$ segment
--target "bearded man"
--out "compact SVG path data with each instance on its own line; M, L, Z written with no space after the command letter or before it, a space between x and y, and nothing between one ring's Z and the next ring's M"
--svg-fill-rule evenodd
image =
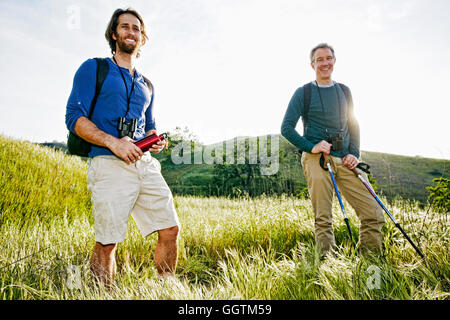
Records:
M134 10L130 8L125 10L119 8L114 12L107 28L105 35L111 49L112 57L103 59L107 62L108 71L95 102L94 98L96 89L98 59L89 59L83 63L75 74L72 91L68 100L66 112L66 125L70 131L93 145L89 154L89 164L87 182L91 195L96 242L91 258L90 267L95 276L108 285L112 283L116 269L115 254L118 244L124 241L130 213L144 237L157 231L158 239L154 255L156 269L162 278L173 277L177 266L179 222L174 206L172 194L161 173L161 168L158 160L152 157L150 152L158 153L166 146L166 142L160 141L144 154L133 142L157 132L153 112L153 88L150 82L135 69L135 63L140 54L140 50L148 38L143 18ZM90 115L92 102L95 107Z

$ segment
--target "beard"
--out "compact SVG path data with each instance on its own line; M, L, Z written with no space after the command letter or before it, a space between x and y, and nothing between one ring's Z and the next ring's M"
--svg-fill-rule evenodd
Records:
M131 55L138 52L139 50L138 40L133 38L137 42L134 44L129 44L125 42L125 38L121 37L118 37L116 43L117 41L118 48L123 52Z

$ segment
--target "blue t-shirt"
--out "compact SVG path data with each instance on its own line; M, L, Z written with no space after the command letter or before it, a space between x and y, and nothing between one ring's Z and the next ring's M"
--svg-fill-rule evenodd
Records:
M132 118L137 119L137 128L134 135L134 140L138 140L144 138L146 132L155 128L155 123L152 111L152 104L153 100L147 85L142 75L136 71L134 79L135 83L130 99L130 105L128 114L127 112L127 91L120 72L117 65L108 57L109 70L99 94L94 111L90 120L101 130L113 136L118 138L118 129L117 129L119 117L126 117L127 123ZM80 66L75 75L72 90L68 101L66 111L66 126L71 132L75 133L74 127L79 117L83 116L88 117L91 104L95 94L96 81L97 63L95 59L89 59ZM89 154L90 158L100 155L114 155L108 148L93 145ZM128 87L128 96L130 93L133 79L128 69L120 67Z

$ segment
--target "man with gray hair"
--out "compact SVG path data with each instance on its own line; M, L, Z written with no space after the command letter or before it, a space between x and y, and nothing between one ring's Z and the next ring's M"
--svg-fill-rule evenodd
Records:
M309 193L311 198L315 219L315 234L316 244L323 255L335 248L335 242L332 224L333 183L328 173L321 167L320 160L322 154L327 155L334 173L336 182L340 191L355 210L361 222L359 244L361 248L378 251L382 249L382 236L381 229L384 223L384 215L381 209L352 171L359 164L360 150L360 137L359 126L354 114L352 97L349 88L342 84L335 82L331 78L336 60L334 49L326 43L321 43L312 49L310 54L311 66L315 72L315 80L297 89L291 99L282 123L281 130L282 135L302 153L301 162L304 174L307 180ZM303 124L303 135L299 134L295 128L301 116ZM362 172L363 177L367 180L367 176Z

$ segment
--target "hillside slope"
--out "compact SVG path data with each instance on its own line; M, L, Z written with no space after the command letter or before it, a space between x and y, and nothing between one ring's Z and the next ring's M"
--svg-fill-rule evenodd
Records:
M426 201L428 194L426 186L433 185L433 179L440 177L449 178L450 160L424 158L418 156L414 157L390 154L378 152L361 151L361 159L371 166L371 171L379 187L378 192L391 200L397 196L411 200ZM155 155L161 162L163 175L174 193L192 195L209 195L217 188L217 184L214 180L214 165L204 164L186 164L174 165L171 160L170 153ZM306 181L302 171L299 155L295 147L288 142L284 137L277 135L280 139L280 169L277 177L279 184L275 189L272 185L266 186L265 194L275 193L300 194L306 186ZM45 143L44 145L58 149L66 150L64 143ZM221 142L226 146L227 141ZM262 180L256 183L263 183ZM236 141L236 137L231 140Z
M72 218L91 210L90 196L86 188L86 174L87 164L78 157L66 155L64 152L23 141L14 140L0 135L0 210L1 218L17 220L21 219L25 222L28 218L33 216L43 220L56 216L64 216Z
M361 151L361 157L363 161L371 166L371 171L378 185L378 192L391 199L397 196L411 200L426 201L428 194L426 186L433 185L433 179L440 177L449 178L450 161L448 160L404 156L377 152ZM214 165L204 164L187 164L175 165L171 163L170 156L156 155L162 164L162 171L168 183L174 191L183 194L204 194L215 187L214 176ZM300 163L300 157L295 147L290 144L285 138L281 137L280 142L280 168L277 178L280 182L280 187L276 190L266 190L267 194L279 192L283 194L286 184L293 185L289 190L294 194L299 194L306 186L306 181Z

